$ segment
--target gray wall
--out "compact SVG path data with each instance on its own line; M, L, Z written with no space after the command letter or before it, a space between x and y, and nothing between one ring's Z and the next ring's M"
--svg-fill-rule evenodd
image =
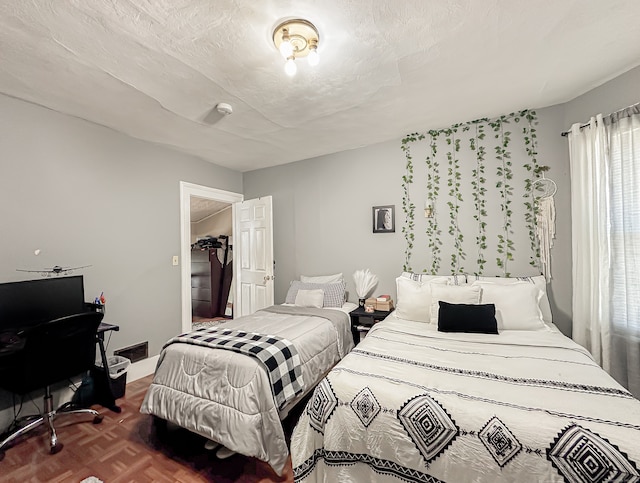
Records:
M302 275L316 275L343 272L353 301L356 297L351 274L357 269L368 268L381 279L376 293L395 293L395 277L401 270L404 258L404 242L398 224L393 234L372 234L372 206L394 204L397 211L401 204L400 179L404 171L404 158L396 141L376 145L244 174L245 200L264 195L273 195L275 271L276 280L275 293L276 302L283 302L290 281Z
M379 277L380 282L374 293L390 293L395 298L395 278L401 273L404 261L405 241L402 232L403 223L401 178L405 172L405 159L400 140L243 174L245 199L272 194L274 209L274 241L276 264L276 302L283 302L290 281L301 276L344 272L351 301L357 300L352 276L355 269L368 268ZM570 249L570 240L562 228L568 224L569 207L567 165L564 142L559 133L562 129L563 111L558 106L538 111L538 141L539 163L550 166L560 191L556 197L559 231L552 257L554 278L549 295L554 302L556 322L565 331L570 327L570 273L566 273L566 255ZM396 206L396 232L391 234L372 234L371 206L391 204ZM414 270L421 271L427 264L419 262L427 249L418 243L413 248ZM526 260L518 267L512 267L512 276L535 274ZM416 233L424 230L425 218L420 212L423 205L417 200ZM451 272L444 246L442 274ZM442 240L447 243L446 226L444 226ZM499 192L487 195L497 201ZM489 217L500 217L500 213L491 213Z
M181 331L181 286L180 267L171 266L172 255L180 255L179 182L185 181L240 193L243 187L241 174L177 152L133 139L105 128L9 97L0 96L0 254L0 282L24 280L41 276L16 272L17 268L37 269L43 267L92 265L78 272L85 277L85 299L90 300L104 291L106 299L106 321L120 325L120 332L112 332L109 351L148 340L150 356L157 354L163 343ZM36 249L42 250L39 256L33 255Z
M398 140L267 169L244 173L244 199L272 194L274 209L274 246L276 262L276 302L283 302L290 281L300 276L344 272L351 301L357 300L351 274L357 269L369 268L381 279L375 293L395 293L395 279L403 269L405 242L401 231L403 220L401 209L402 203L401 178L404 173L405 160ZM556 181L559 190L555 198L557 212L555 245L552 251L552 280L548 290L556 323L565 334L571 335L571 231L569 166L567 141L559 134L574 122L583 122L598 112L608 113L639 101L640 67L566 104L537 110L539 120L538 131L538 164L550 166L549 176ZM371 228L371 206L396 204L396 234L373 234ZM415 126L422 132L447 126ZM416 230L424 219L416 216ZM530 273L530 267L523 267L522 272ZM421 248L417 244L414 253Z

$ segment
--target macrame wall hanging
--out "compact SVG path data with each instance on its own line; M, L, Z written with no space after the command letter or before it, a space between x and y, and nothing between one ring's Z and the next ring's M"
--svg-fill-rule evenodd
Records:
M534 181L532 185L532 192L535 202L536 224L535 232L539 242L541 269L547 281L551 280L551 264L550 251L553 246L555 235L555 209L554 196L557 191L557 185L552 179L546 178L544 173L549 170L549 166L538 166L537 171L542 173L542 177Z

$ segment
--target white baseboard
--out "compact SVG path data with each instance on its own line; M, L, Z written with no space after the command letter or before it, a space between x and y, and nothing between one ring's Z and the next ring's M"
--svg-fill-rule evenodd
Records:
M128 371L127 376L127 383L140 379L154 373L155 371L159 356L160 355L156 355L131 364Z

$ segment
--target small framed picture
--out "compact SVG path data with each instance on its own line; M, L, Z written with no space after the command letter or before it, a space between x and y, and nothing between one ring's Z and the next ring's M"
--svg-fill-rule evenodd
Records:
M373 233L395 233L395 205L386 205L384 206L375 206L372 208L373 218Z

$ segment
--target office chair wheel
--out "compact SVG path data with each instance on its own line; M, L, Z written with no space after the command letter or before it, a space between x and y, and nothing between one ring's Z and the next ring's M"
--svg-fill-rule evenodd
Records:
M99 424L103 421L104 417L103 415L96 415L98 416L94 416L94 418L92 422L94 424Z
M63 449L64 445L63 443L59 443L59 442L50 447L50 454L56 454L60 452Z

